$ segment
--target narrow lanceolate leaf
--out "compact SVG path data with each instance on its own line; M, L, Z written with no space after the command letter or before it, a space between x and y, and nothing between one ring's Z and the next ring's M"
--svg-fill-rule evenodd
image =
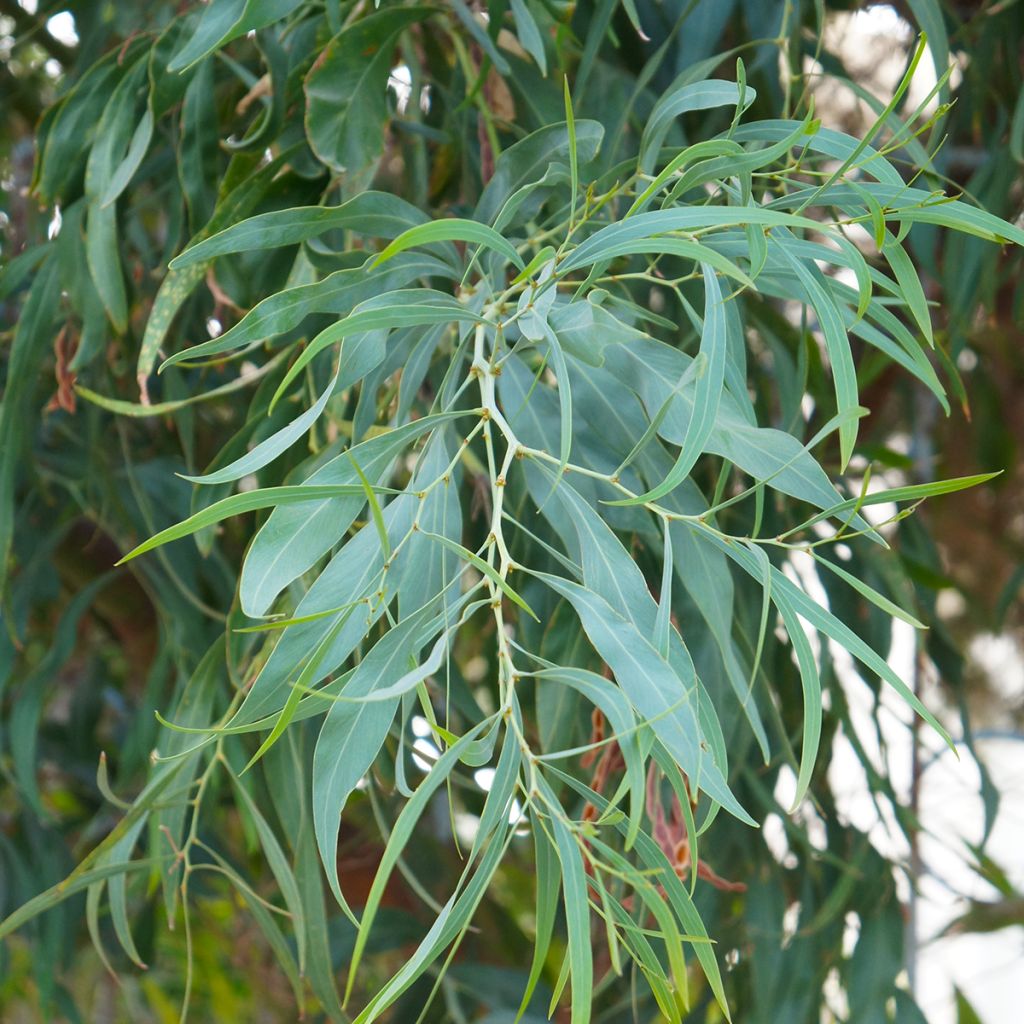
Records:
M517 1024L527 1009L542 975L551 943L557 911L557 903L562 877L559 869L557 852L540 822L535 819L532 826L535 854L535 869L534 874L536 890L535 934L532 963L524 992L515 1020Z
M833 507L838 493L822 467L805 447L787 432L752 424L734 397L726 391L721 398L716 426L708 440L708 451L719 455L775 489L821 508ZM606 366L617 379L628 384L643 400L648 409L659 409L669 400L669 407L658 429L660 436L673 444L681 444L689 423L692 395L688 388L673 398L673 392L692 364L692 360L675 348L647 339L628 345L609 347L606 351ZM870 526L859 517L853 521L856 529L870 532ZM849 410L848 416L859 416L859 409Z
M183 476L187 480L196 484L213 485L232 482L257 471L274 460L305 434L321 416L334 391L339 378L336 373L313 406L241 457L219 470L200 476Z
M106 187L99 198L101 203L105 208L115 202L127 187L145 156L152 138L155 118L151 108L147 107L140 121L136 124L126 153L121 161L113 170Z
M685 112L739 104L747 106L757 98L754 89L747 88L742 98L737 83L712 80L696 82L686 82L672 86L657 102L646 124L641 142L638 168L646 173L650 173L655 165L659 151L674 120Z
M118 238L118 216L115 207L101 207L96 203L91 203L86 225L85 249L93 282L114 328L120 335L128 329L128 298L125 288Z
M493 839L472 878L464 870L457 892L442 907L423 940L399 971L371 1000L351 1024L371 1024L419 977L444 949L461 936L470 923L498 868L512 833L510 828L503 839Z
M474 212L474 220L493 225L508 223L524 205L542 192L542 184L568 180L569 137L566 123L545 125L507 148L496 161L494 174L481 195ZM605 129L599 122L592 120L578 120L575 125L577 160L581 167L596 157Z
M79 871L35 896L19 907L0 923L0 939L4 938L41 914L64 902L71 896L88 889L92 885L117 876L145 871L164 866L174 856L169 851L166 855L126 862L108 863L91 869Z
M813 138L820 130L820 123L809 116L802 122L789 122L796 127L772 145L750 152L738 146L739 152L726 150L727 140L719 139L697 144L680 156L692 150L700 151L702 147L719 147L721 152L715 153L705 150L699 154L708 156L683 171L670 190L668 198L674 200L682 197L689 191L706 183L736 177L743 179L752 173L786 156L791 148L801 149L811 144ZM735 146L735 136L746 128L759 129L772 122L757 122L752 125L735 127L733 131L734 138L727 143ZM747 184L747 195L750 188Z
M523 762L523 754L517 738L510 730L506 730L496 768L480 820L473 846L466 859L471 864L494 835L512 820L515 805L514 798L520 778L520 769ZM481 741L475 741L464 749L460 756L464 763L476 765L481 759L473 756L474 748L486 744L489 738L486 734ZM489 734L496 745L498 729L494 726ZM447 743L452 744L458 740L450 735L443 735ZM483 764L492 760L493 746Z
M162 281L148 319L139 356L137 374L143 404L149 404L148 379L159 356L160 348L178 311L205 275L205 265L194 265L183 270L170 270Z
M435 640L429 654L424 658L422 663L391 683L361 697L350 697L342 693L338 695L337 700L352 700L359 703L365 703L372 700L389 700L393 697L398 697L414 689L424 681L434 675L444 662L450 638L449 634L444 634Z
M305 915L299 890L294 873L277 837L253 798L246 789L244 783L228 768L229 775L239 798L255 827L260 843L291 917L296 939L299 969L304 973L306 938Z
M147 965L142 961L133 937L128 916L127 899L127 873L122 873L111 878L108 883L110 913L116 936L122 948L131 961L142 969L146 969ZM98 866L108 863L116 863L128 860L143 829L147 823L147 817L140 817L125 834L98 862ZM102 883L90 889L90 897L102 888Z
M506 257L520 270L524 270L524 263L515 248L500 234L488 225L473 220L449 218L410 228L392 241L373 261L371 268L382 264L397 254L413 247L448 241L477 245L490 249Z
M813 556L816 562L829 570L847 583L873 604L887 614L907 623L917 629L928 628L920 621L860 579L814 551Z
M534 60L543 75L547 75L547 61L543 41L540 30L525 0L511 0L510 4L519 40L523 47Z
M372 237L392 239L410 228L426 222L426 215L399 197L381 192L367 191L336 207L315 206L274 211L253 216L197 242L171 261L170 269L178 269L236 252L247 252L296 244L315 238L331 230L344 229Z
M373 524L364 524L335 554L294 609L294 617L303 618L365 600L364 607L357 608L329 646L313 685L340 667L364 639L372 626L385 612L381 590L384 556ZM333 627L330 617L316 617L284 630L230 725L246 724L279 713L287 700L296 667ZM413 496L399 495L383 511L392 546L411 529L416 501Z
M690 206L645 212L602 228L588 238L569 254L559 267L561 274L587 266L604 259L620 245L645 239L652 239L657 252L657 236L674 231L692 231L696 229L756 225L767 227L787 227L821 231L821 223L802 216L760 206Z
M343 536L355 520L366 499L348 452L344 452L320 467L303 483L302 487L349 485L356 489L354 495L313 499L299 505L276 507L254 539L245 557L239 587L240 603L245 614L255 618L265 615L275 597L289 584L307 570ZM427 416L367 440L351 449L356 462L373 485L385 480L387 471L406 449L435 428L473 412L456 411Z
M329 885L343 911L356 923L341 890L337 862L338 832L341 815L349 798L376 758L392 723L399 701L397 697L389 700L364 702L338 701L331 704L318 738L313 761L313 816L317 842ZM351 697L364 697L398 679L407 669L415 638L422 624L414 618L405 620L385 635L364 658L341 695Z
M575 533L582 556L584 586L625 620L626 628L635 630L670 668L676 686L684 692L695 692L694 703L701 707L701 726L722 771L726 765L724 743L716 746L716 735L720 728L714 716L706 714L710 706L700 693L700 686L692 659L682 639L670 624L667 632L668 654L664 656L657 647L658 625L658 607L639 568L618 539L589 502L583 500L574 487L565 483L554 494L566 510L569 522L552 521L567 547L573 549L571 534ZM738 673L730 669L730 679L757 739L767 756L768 740L755 702L748 699L745 679L737 679ZM692 570L694 559L690 556L685 564ZM714 589L706 588L703 594L714 593Z
M665 945L672 983L679 992L680 1000L686 1005L687 974L683 954L682 939L672 911L656 887L648 879L640 879L635 885L636 894L653 916ZM618 871L629 872L630 866L617 850L603 842L600 838L594 838L593 847Z
M817 663L810 643L794 607L786 596L773 589L772 598L782 617L793 648L796 653L803 695L802 745L797 784L793 802L793 809L803 801L812 780L820 741L822 717L822 703L821 686Z
M328 699L337 695L328 691L332 684L315 691L312 686L322 675L323 664L335 640L355 613L360 602L356 602L340 609L334 614L334 623L309 654L298 676L294 681L284 706L273 723L270 731L247 763L243 771L247 772L273 748L288 727L299 715L299 709L304 696L308 693L307 702L322 713ZM342 689L349 680L343 675L344 682L336 689Z
M552 260L556 253L555 247L549 245L542 248L528 261L524 267L512 280L513 285L521 284L537 274L539 270Z
M705 289L705 313L699 353L706 361L706 371L697 378L694 391L693 410L677 459L667 477L657 486L646 493L635 498L618 500L613 504L638 504L656 500L671 491L685 479L704 450L715 424L723 386L727 356L726 323L721 289L714 271L708 264L702 264Z
M428 806L431 798L456 766L461 755L492 720L488 719L477 724L447 749L436 761L400 813L389 838L368 895L350 961L346 991L346 1003L356 978L359 965L387 884L397 862L412 839L414 830Z
M564 822L554 815L550 820L561 868L568 940L568 952L571 980L571 1024L589 1024L593 997L593 955L590 943L590 916L588 898L588 886L580 847Z
M719 1005L726 1019L731 1020L718 964L705 927L688 891L665 853L652 837L641 831L637 839L636 850L640 864L647 870L650 879L661 884L674 912L688 934L694 938L694 950ZM602 812L607 810L608 800L569 774L552 767L551 772ZM623 820L613 825L621 834L628 828Z
M661 583L658 598L658 610L655 625L655 645L662 657L668 659L670 652L671 630L672 589L674 553L669 525L666 521L664 525L663 564Z
M900 286L903 298L910 313L929 345L933 348L935 344L932 330L931 317L919 275L910 257L902 246L891 233L885 232L886 241L882 248L882 253L886 258Z
M640 254L654 256L665 254L691 260L707 265L736 280L746 287L754 287L753 280L737 265L715 249L695 241L672 237L653 238L627 241L609 246L605 251L604 258L609 259L625 255Z
M206 263L197 263L180 270L169 270L161 283L148 318L137 361L137 376L144 404L148 404L147 382L157 360L161 346L177 313L205 275ZM287 149L240 184L219 202L210 221L196 239L215 233L241 216L245 216L262 197L293 154L293 149Z
M983 484L999 476L1001 472L995 472L886 489L847 499L827 508L804 522L780 535L782 539L809 528L828 518L842 517L863 507L907 501L917 501L966 489Z
M160 532L127 553L116 564L120 565L162 545L187 536L230 517L261 509L301 503L329 500L334 498L358 496L365 499L365 490L361 484L320 485L307 485L269 487L237 494L216 502L185 520ZM391 489L377 487L380 492Z
M782 241L776 241L806 292L820 325L831 365L839 415L857 408L858 402L858 388L852 352L842 316L834 300L824 287L821 273L792 254ZM858 420L852 417L843 421L839 429L840 451L840 469L845 470L853 451L857 436Z
M23 452L31 437L28 427L32 416L34 384L51 343L53 326L58 309L52 298L59 286L57 259L49 257L38 272L22 308L7 356L6 388L0 410L0 435L3 439L0 449L0 587L6 586L9 557L14 533L16 492L15 481Z
M868 192L885 209L885 220L908 224L923 223L941 226L1001 244L1024 245L1024 228L996 216L983 209L946 196L908 187L888 178L882 182L836 183L823 193L815 189L801 189L773 201L771 208L800 208L810 199L819 204L842 206L862 204L862 191Z
M636 199L624 215L623 220L643 211L662 188L672 180L678 178L685 167L696 162L706 162L710 158L717 157L735 161L745 153L743 147L729 139L715 139L702 141L686 148L673 157ZM682 195L687 188L684 183L679 190Z
M439 543L453 551L486 576L489 581L500 589L504 595L538 622L538 617L525 601L498 572L495 568L478 556L450 538L437 534L423 531L424 536Z
M772 567L772 594L781 594L789 603L793 610L815 628L839 644L871 671L883 678L936 732L952 750L953 744L947 730L927 708L887 662L856 633L827 609L817 603L777 568ZM717 538L709 539L752 575L759 577L760 572L756 562L746 550L735 544L725 544Z
M102 198L115 168L117 159L131 135L140 86L145 79L146 61L140 58L118 85L106 107L97 129L97 140L91 151L86 170L86 194L89 202L85 235L86 256L92 281L116 332L123 333L127 329L128 307L117 224L117 212L115 206L102 204Z
M745 823L754 824L753 820L737 801L720 770L702 744L703 736L697 713L696 681L688 690L671 666L639 631L604 600L577 584L544 573L534 572L536 576L571 603L594 647L611 668L620 686L636 709L669 751L695 787L700 789Z
M630 791L629 827L626 838L627 849L631 847L639 831L644 803L644 765L638 725L631 705L623 692L603 676L580 668L566 666L546 668L536 673L536 678L549 680L574 688L606 717L616 738L626 764L626 776Z
M555 480L556 486L569 461L572 441L572 403L571 386L567 364L558 335L545 322L543 334L548 344L548 350L554 366L557 380L560 418L559 467L559 477Z
M841 165L834 170L829 177L818 189L819 194L825 192L851 168L855 165L858 157L862 154L885 123L909 87L917 67L926 49L927 40L921 37L904 74L889 102L880 114L872 127L857 144ZM804 205L808 205L815 200L812 196Z
M644 450L656 437L663 421L668 413L675 398L707 372L707 359L698 354L670 393L655 413L639 439L620 464L614 475L618 477Z
M444 293L428 289L403 289L366 300L344 319L323 330L303 351L289 369L275 393L272 404L276 402L310 361L325 349L347 337L377 330L389 331L403 327L464 321L483 322L482 318Z
M371 512L373 522L378 534L385 564L390 560L391 549L386 527L384 522L382 509L374 494L372 486L360 467L351 450L347 455L362 488Z
M237 351L295 329L310 315L324 313L346 316L355 306L376 296L401 288L420 277L429 276L451 276L451 271L439 260L424 253L399 257L383 270L370 272L363 267L338 270L318 281L288 287L260 301L236 324L221 336L172 354L161 364L160 371L178 363L194 361ZM168 275L192 273L195 267L187 267Z
M570 189L570 213L569 230L571 231L574 225L577 196L579 184L578 150L574 115L568 77L567 75L563 80L564 101L569 141Z

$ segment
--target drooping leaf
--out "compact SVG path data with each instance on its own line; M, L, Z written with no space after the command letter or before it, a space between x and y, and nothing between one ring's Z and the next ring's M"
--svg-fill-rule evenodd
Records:
M715 424L724 383L726 359L726 329L722 293L715 272L709 264L702 264L702 270L705 287L705 314L699 355L705 360L706 370L697 378L694 389L693 408L676 462L667 477L655 488L636 498L624 499L622 503L633 504L656 500L676 487L689 473L704 450Z
M696 82L683 82L670 87L658 100L645 127L640 146L639 166L646 174L651 172L662 144L674 119L685 112L742 103L748 107L756 98L756 92L748 88L741 97L736 83L716 80Z
M695 704L696 679L683 680L638 631L603 600L577 584L546 574L537 573L545 583L572 603L591 642L611 667L619 683L639 713L669 750L695 786L701 789L742 821L754 823L732 793L714 760L704 752Z
M168 67L171 72L181 72L231 41L247 33L256 31L288 15L299 6L299 0L212 0L207 5L191 39L175 56Z
M397 37L412 24L422 21L433 13L429 7L391 7L374 12L342 29L321 53L305 81L306 123L310 144L317 156L335 172L345 174L354 185L366 184L373 165L383 151L385 130L389 118L387 106L387 84Z
M177 269L232 253L258 250L300 243L332 230L345 229L373 237L392 239L411 227L425 223L425 215L399 197L386 193L366 191L335 207L321 206L288 209L261 214L242 220L191 246L170 262L170 269Z

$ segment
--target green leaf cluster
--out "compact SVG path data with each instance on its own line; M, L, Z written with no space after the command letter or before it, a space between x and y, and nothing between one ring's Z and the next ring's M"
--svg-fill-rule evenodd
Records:
M72 865L50 865L51 885L30 887L0 926L5 937L84 892L86 928L104 964L150 957L153 901L185 931L184 1016L211 890L226 884L247 907L300 1007L316 1006L332 1021L443 1019L536 1021L562 1003L573 1021L721 1019L783 961L768 939L786 911L768 869L724 882L714 870L758 838L766 816L830 803L822 756L845 715L833 652L844 651L874 688L890 687L951 747L947 727L885 660L892 620L924 629L909 564L891 542L921 501L987 482L990 474L872 487L871 384L890 370L945 409L949 359L919 277L913 242L940 228L995 248L1024 244L1022 228L905 172L898 137L928 127L896 109L915 66L929 52L922 36L899 91L863 140L824 127L808 106L746 82L774 46L759 39L735 61L683 58L688 12L631 78L614 55L634 47L651 5L520 0L486 5L213 0L172 10L73 78L39 124L33 197L61 213L61 232L3 266L3 294L20 296L0 418L0 562L11 657L25 626L25 589L84 517L111 543L107 564L126 567L80 590L64 614L53 649L15 683L18 705L5 732L18 798L46 817L35 769L46 688L69 657L78 619L112 580L154 607L159 641L136 750L124 753L116 781L143 779L133 798L116 798L104 760L97 785L106 799ZM857 905L880 943L901 935L891 876L863 836L831 819L822 857L796 823L791 838L807 862L797 995L776 994L777 1019L808 1020L841 944L836 922ZM75 344L58 369L67 398L55 429L82 459L47 457L28 486L34 393L55 336ZM510 1001L472 975L514 904L525 971ZM48 550L22 542L57 491L66 505ZM740 917L756 936L731 977L719 942ZM361 886L352 835L374 838L371 879ZM780 807L768 782L785 769L796 778L792 806ZM404 933L387 912L399 887L411 909ZM866 879L885 887L877 907L861 906ZM919 3L921 23L943 25L936 7Z

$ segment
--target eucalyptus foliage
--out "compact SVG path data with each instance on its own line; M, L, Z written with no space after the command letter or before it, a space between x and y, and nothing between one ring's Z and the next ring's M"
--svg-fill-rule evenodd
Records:
M922 500L984 482L985 475L869 490L871 448L861 445L862 387L893 366L945 409L950 360L908 245L940 228L999 247L1024 243L1022 229L944 191L920 140L944 114L899 107L916 64L949 56L922 36L902 84L865 139L824 128L798 87L767 100L746 65L777 51L763 39L671 70L689 10L633 78L613 56L644 28L634 3L378 4L212 1L161 14L72 80L38 125L32 195L60 218L59 232L5 264L3 293L21 297L1 413L0 526L9 636L26 628L20 600L82 511L112 539L159 618L159 642L134 745L125 746L113 785L103 761L97 785L105 799L67 877L47 890L26 881L0 932L9 934L82 893L85 925L104 964L143 963L136 925L159 905L187 940L181 999L187 1009L208 887L227 882L247 907L300 1005L336 1021L446 1019L537 1020L561 1004L572 1021L723 1019L738 1004L744 1020L815 1020L829 970L879 1020L890 997L910 1021L918 1010L897 983L901 935L890 870L861 834L837 822L821 755L846 712L829 653L845 649L871 684L890 687L948 743L946 729L885 660L890 623L926 617L892 537ZM46 687L66 656L57 645L19 685L6 739L19 796L46 821L35 765ZM811 800L826 819L825 853L813 849L805 815L786 820L800 873L765 857L757 825ZM53 457L31 465L35 384L56 336L61 410L50 415ZM369 886L353 892L344 844L353 831L381 837ZM842 915L856 908L883 964L841 957ZM513 997L494 991L482 966L504 942L522 954ZM76 594L59 627L71 645L79 616L125 571L98 577ZM800 937L785 951L777 941L788 890L802 904ZM75 508L44 545L32 525L59 499ZM792 808L775 803L775 780L787 765L797 778ZM398 929L388 899L398 885L415 909ZM729 972L719 943L749 928Z

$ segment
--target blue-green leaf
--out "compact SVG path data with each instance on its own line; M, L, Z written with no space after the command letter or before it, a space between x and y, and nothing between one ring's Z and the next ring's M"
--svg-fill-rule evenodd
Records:
M742 103L745 108L756 99L756 92L748 87L742 96L737 83L715 80L675 83L659 99L646 123L641 141L638 166L645 174L652 171L662 144L674 120L685 112L738 104Z
M614 502L618 504L636 504L656 500L674 489L690 472L699 457L704 451L715 425L724 382L727 351L725 315L721 290L714 270L707 264L702 264L705 292L705 312L699 353L706 361L706 371L697 378L694 388L693 408L677 459L667 477L658 485L643 495Z
M272 211L245 219L195 243L170 262L170 268L176 269L231 253L253 251L301 243L331 230L344 229L367 236L392 239L411 227L427 222L426 215L400 197L381 192L366 191L335 207L315 206Z
M702 743L703 738L697 715L697 679L682 680L671 666L636 628L601 598L575 583L544 573L532 572L572 604L590 640L614 673L617 681L635 708L670 752L695 787L703 791L742 821L754 825L753 820L737 801L720 770Z

